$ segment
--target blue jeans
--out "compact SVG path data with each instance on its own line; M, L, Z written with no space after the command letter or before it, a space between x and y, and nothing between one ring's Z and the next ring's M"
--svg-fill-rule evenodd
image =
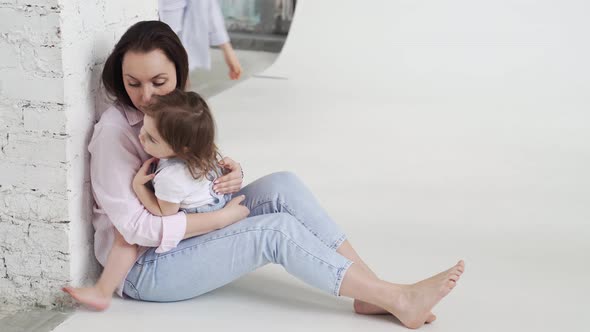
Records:
M214 201L213 203L192 208L181 208L180 210L186 213L199 213L212 212L223 208L232 198L232 194L217 194L213 189L214 184L212 181L209 186L210 195L213 197Z
M250 217L221 229L181 241L178 246L170 251L158 255L153 247L139 258L126 278L124 289L125 295L138 300L159 302L178 301L195 297L227 284L243 275L271 262L282 265L289 273L309 284L338 297L341 283L345 273L352 262L335 251L345 239L345 235L321 207L313 195L293 173L283 172L266 176L243 188L237 195L245 194L246 198L244 203L250 210Z

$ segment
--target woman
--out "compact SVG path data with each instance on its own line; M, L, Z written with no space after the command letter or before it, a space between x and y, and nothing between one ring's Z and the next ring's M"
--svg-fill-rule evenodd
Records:
M97 259L103 266L117 231L130 244L139 244L139 257L117 293L139 300L161 302L184 300L206 293L270 262L280 264L290 273L311 285L334 295L354 298L354 308L357 313L366 314L392 313L407 327L416 328L435 319L430 310L452 290L465 268L462 261L444 272L412 285L393 284L379 279L358 256L339 227L334 223L299 179L291 173L275 173L262 178L241 189L242 171L238 163L226 157L220 165L230 172L221 178L215 188L218 192L245 195L244 206L249 209L249 217L222 228L211 214L185 214L181 212L167 217L158 217L151 214L142 206L133 191L131 183L138 170L150 156L143 151L138 137L143 118L143 110L153 95L165 95L176 88L185 89L188 72L187 54L177 36L165 23L145 20L134 25L123 35L105 64L102 79L107 92L117 100L102 116L95 129L89 148L91 155L91 177L95 206L93 222L95 229L95 251Z

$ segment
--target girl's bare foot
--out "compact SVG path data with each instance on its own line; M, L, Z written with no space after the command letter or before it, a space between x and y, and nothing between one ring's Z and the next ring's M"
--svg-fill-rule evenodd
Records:
M62 290L70 295L77 301L90 308L95 310L102 311L108 308L110 304L112 298L112 294L106 294L100 290L96 287L83 288L63 287Z
M433 307L454 288L465 268L465 263L461 260L453 267L441 273L412 285L403 286L400 295L395 298L392 297L390 304L384 307L401 321L406 327L414 329L419 327L433 318L437 318L431 312Z

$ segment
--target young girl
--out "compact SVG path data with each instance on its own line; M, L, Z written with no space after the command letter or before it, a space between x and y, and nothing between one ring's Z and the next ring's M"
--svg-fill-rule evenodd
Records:
M214 180L222 175L218 163L219 153L214 141L215 134L213 117L206 103L197 93L177 90L167 95L153 97L153 101L149 106L142 110L145 114L139 138L144 150L153 157L145 162L135 176L132 185L137 197L149 212L158 216L175 215L179 210L189 213L205 213L217 211L224 214L224 218L236 222L246 217L250 211L240 204L245 197L241 196L230 201L231 194L218 194L213 190ZM109 306L113 293L123 280L137 259L137 246L128 244L117 231L114 243L103 272L96 285L89 288L75 288L67 287L63 289L78 301L96 310L105 310ZM148 171L157 161L155 172Z

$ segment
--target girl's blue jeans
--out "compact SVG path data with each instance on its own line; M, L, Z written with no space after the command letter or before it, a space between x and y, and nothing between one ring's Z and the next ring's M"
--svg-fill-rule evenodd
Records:
M125 295L138 300L159 302L178 301L195 297L227 284L249 272L269 263L280 264L291 274L309 284L338 297L343 276L352 262L335 251L346 238L342 231L327 214L312 194L293 173L281 172L266 176L248 185L235 195L246 195L244 203L250 210L250 217L221 229L181 241L177 247L167 252L158 255L153 247L139 258L126 278L124 289Z

